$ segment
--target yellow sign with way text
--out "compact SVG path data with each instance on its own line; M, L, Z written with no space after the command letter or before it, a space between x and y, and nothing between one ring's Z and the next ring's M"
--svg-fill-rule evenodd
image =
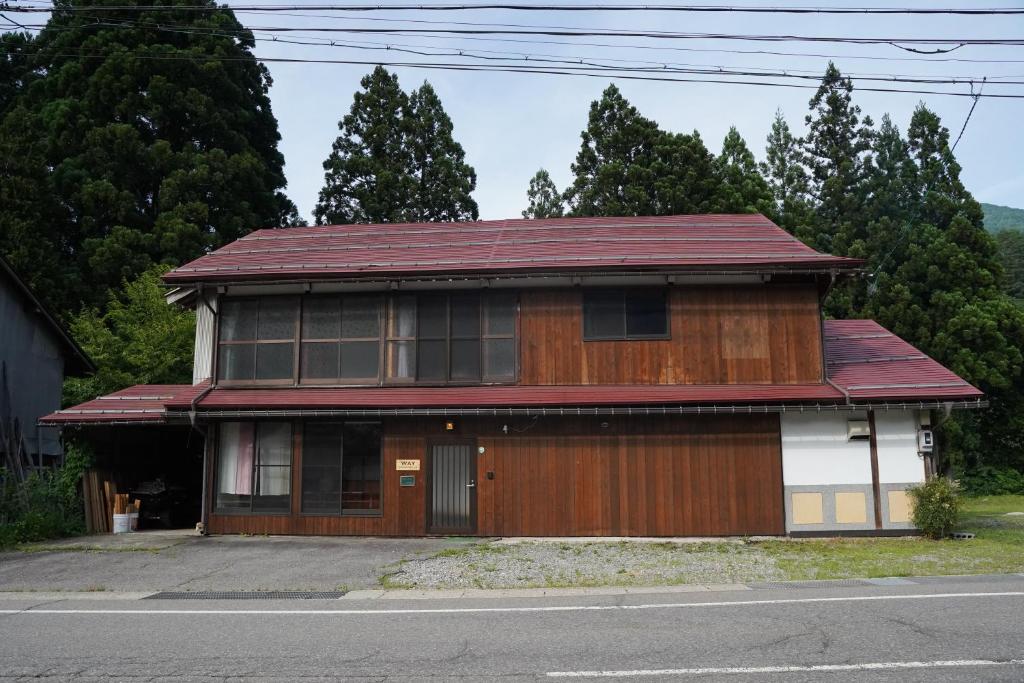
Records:
M398 459L396 462L396 469L400 471L416 471L420 470L420 459Z

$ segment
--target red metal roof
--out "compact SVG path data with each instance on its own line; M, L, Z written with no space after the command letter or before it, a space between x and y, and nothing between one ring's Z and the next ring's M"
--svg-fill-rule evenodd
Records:
M258 230L164 275L165 282L183 284L202 281L287 280L310 278L444 274L486 274L532 271L655 269L721 269L854 268L862 261L818 253L758 213L659 217L524 219L447 223L370 224Z
M74 423L161 423L166 421L167 403L177 398L183 400L187 409L189 400L209 385L136 385L48 415L40 418L40 423L54 425Z
M832 384L611 385L551 386L390 387L215 388L206 392L210 385L138 385L41 418L43 424L86 424L163 422L173 418L181 419L195 400L198 412L352 409L357 410L534 407L589 407L831 404L842 403L848 398L855 403L918 401L972 401L982 398L982 392L871 320L825 321L825 351L828 376Z
M287 388L266 388L252 389L218 388L203 397L197 407L203 411L237 409L271 410L297 408L347 408L370 409L397 408L447 408L523 406L561 406L722 404L741 402L774 403L800 401L834 401L842 399L842 394L830 385L807 384L803 385L669 385L495 386L445 387Z
M945 399L960 400L980 399L982 392L924 353L871 320L825 320L825 352L828 378L855 400Z

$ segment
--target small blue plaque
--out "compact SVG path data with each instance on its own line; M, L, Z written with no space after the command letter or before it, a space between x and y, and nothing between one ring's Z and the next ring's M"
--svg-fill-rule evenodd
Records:
M399 478L399 483L401 487L410 487L415 486L415 475L401 475Z

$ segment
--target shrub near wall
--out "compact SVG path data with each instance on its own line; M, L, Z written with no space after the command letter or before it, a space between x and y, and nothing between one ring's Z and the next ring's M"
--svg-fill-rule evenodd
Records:
M907 490L914 503L912 522L927 536L934 539L941 539L950 533L959 524L962 502L958 485L944 477L937 477Z
M82 474L92 461L91 455L85 449L69 446L64 467L58 469L33 472L24 482L18 482L0 467L0 548L22 543L82 534L85 530L82 502L79 491L79 484Z

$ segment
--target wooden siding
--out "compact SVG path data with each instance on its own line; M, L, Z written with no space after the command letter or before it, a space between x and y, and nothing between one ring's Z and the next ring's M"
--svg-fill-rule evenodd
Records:
M670 288L669 304L671 339L664 340L618 341L582 341L582 293L579 289L525 290L520 294L521 356L520 384L528 385L626 384L815 383L823 381L821 324L816 286L810 284L779 285L683 286Z
M472 439L485 451L477 456L477 533L484 536L709 535L784 534L784 523L779 422L777 415L659 417L655 418L614 418L602 419L470 420L458 422L458 440ZM210 515L210 530L215 533L246 533L413 536L426 535L428 444L444 442L441 420L397 420L384 423L383 516L376 517L301 516L293 499L293 514L276 516ZM421 459L420 472L397 472L396 459ZM398 474L416 474L416 487L398 487ZM301 448L296 449L295 466L301 467ZM299 490L296 473L292 490Z

